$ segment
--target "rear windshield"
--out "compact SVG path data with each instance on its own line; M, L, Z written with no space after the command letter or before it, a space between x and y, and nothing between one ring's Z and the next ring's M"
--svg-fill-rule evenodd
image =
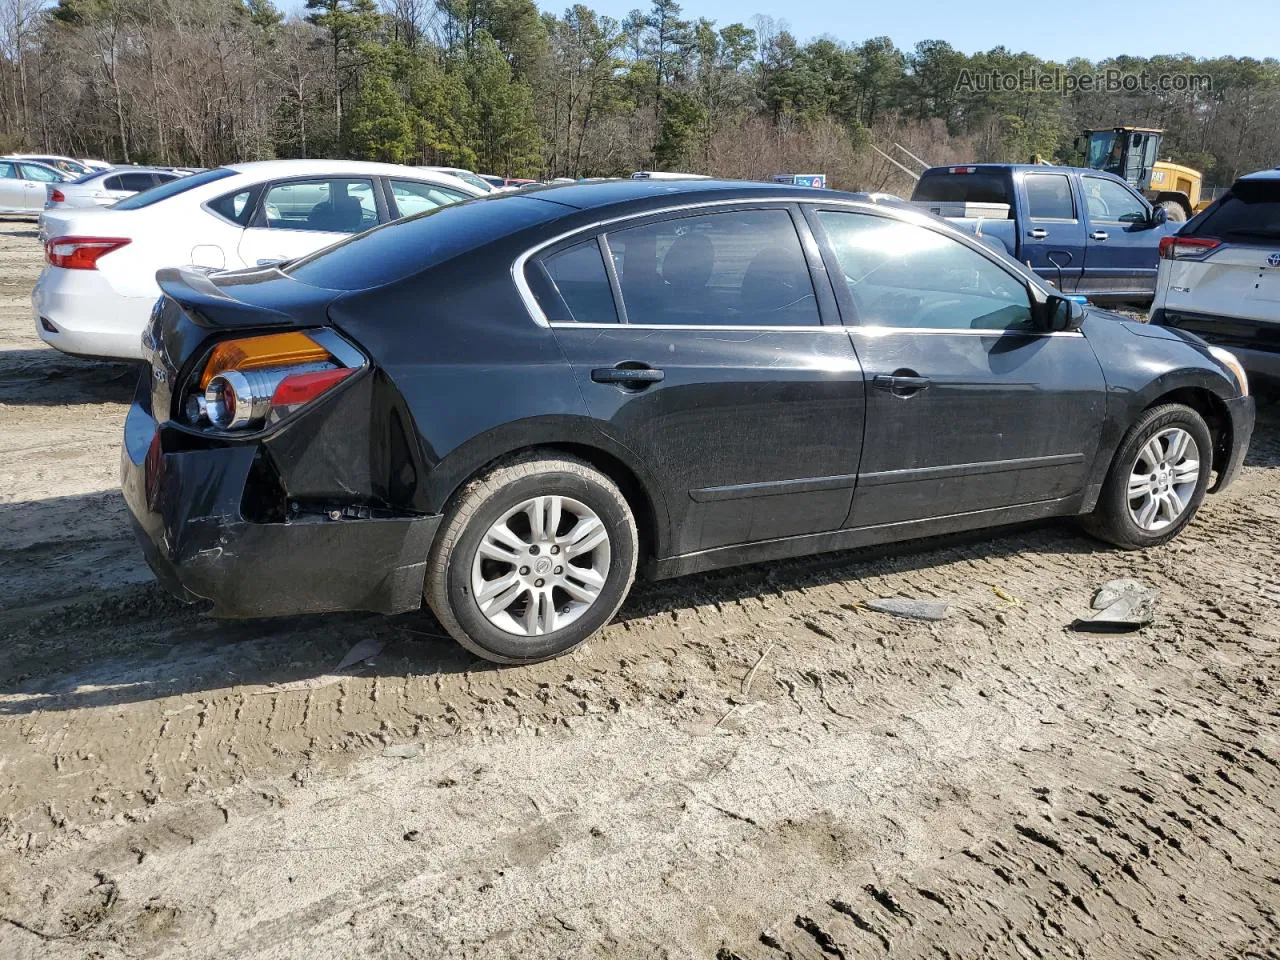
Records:
M480 176L472 172L460 169L456 170L443 171L469 184L485 191L489 192L492 185L486 180Z
M1007 174L991 172L978 172L966 174L938 172L924 174L919 181L912 196L912 200L943 202L988 203L1010 203L1009 192L1009 180Z
M216 168L165 183L124 199L113 205L112 209L123 210L140 209L182 193L199 186L236 175L236 171L226 168Z
M1254 239L1270 242L1280 239L1280 180L1240 180L1235 183L1228 194L1181 232L1185 235L1206 236L1221 239L1246 241Z
M282 269L288 276L313 286L338 290L361 290L396 282L494 240L565 214L565 206L529 197L499 194L444 206L369 230L290 263Z

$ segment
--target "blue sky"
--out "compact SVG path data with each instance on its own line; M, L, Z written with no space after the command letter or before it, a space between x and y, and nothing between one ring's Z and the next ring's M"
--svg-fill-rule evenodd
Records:
M1200 57L1231 55L1260 58L1280 56L1280 12L1274 4L1255 0L1239 0L1221 7L1191 0L1146 0L1136 3L1073 0L1069 3L1049 4L1032 0L984 0L976 3L951 0L883 0L862 5L834 0L746 0L683 0L683 15L690 20L703 16L723 24L739 21L749 24L756 13L788 21L792 32L803 40L829 33L841 41L857 41L885 34L904 50L925 39L943 39L967 54L1001 45L1060 62L1076 55L1096 60L1124 53L1143 56L1161 53L1186 53ZM621 18L632 8L648 5L644 0L583 0L598 12ZM570 3L538 0L540 7L560 14Z
M866 5L830 0L682 0L683 16L688 19L707 17L722 25L738 21L751 25L751 18L760 13L786 22L801 41L826 34L844 42L858 42L874 36L888 35L901 49L909 49L922 39L941 39L969 54L1001 45L1060 62L1077 55L1095 61L1122 54L1143 56L1184 53L1197 57L1248 56L1260 59L1280 56L1280 9L1262 0L1239 0L1219 8L1199 0L1143 0L1134 4L1102 0L1079 0L1051 5L1035 0L880 0ZM634 7L647 7L650 0L582 0L596 11L621 19ZM574 0L535 0L541 9L561 14ZM279 7L289 13L303 13L304 0L276 0Z

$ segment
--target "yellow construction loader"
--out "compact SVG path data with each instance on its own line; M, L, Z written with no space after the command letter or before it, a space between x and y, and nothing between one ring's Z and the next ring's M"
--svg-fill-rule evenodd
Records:
M1076 145L1085 156L1085 166L1116 174L1140 190L1155 204L1165 209L1170 221L1184 221L1208 205L1209 201L1202 198L1203 175L1200 171L1166 160L1158 159L1164 133L1161 129L1134 127L1116 127L1105 130L1085 130Z

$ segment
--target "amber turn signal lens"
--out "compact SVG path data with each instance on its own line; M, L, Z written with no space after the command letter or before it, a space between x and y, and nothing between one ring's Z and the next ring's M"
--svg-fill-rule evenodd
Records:
M201 375L200 389L204 390L215 375L232 370L249 370L282 365L290 365L326 361L329 356L328 351L302 332L287 332L256 337L222 342L215 347Z

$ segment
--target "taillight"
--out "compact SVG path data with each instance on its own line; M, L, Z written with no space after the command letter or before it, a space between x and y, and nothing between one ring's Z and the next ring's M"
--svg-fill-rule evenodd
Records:
M49 197L49 201L53 203L63 203L66 199L65 194L61 191L55 188L50 188Z
M47 241L45 246L46 260L50 265L67 269L94 270L100 258L129 244L130 240L126 238L109 238L74 236L55 237Z
M367 363L362 353L331 330L273 334L225 341L214 347L188 394L185 406L186 418L192 425L227 431L251 431L272 425L329 392Z
M1170 236L1160 239L1158 250L1159 258L1170 260L1203 259L1213 250L1221 245L1222 241L1213 238Z

